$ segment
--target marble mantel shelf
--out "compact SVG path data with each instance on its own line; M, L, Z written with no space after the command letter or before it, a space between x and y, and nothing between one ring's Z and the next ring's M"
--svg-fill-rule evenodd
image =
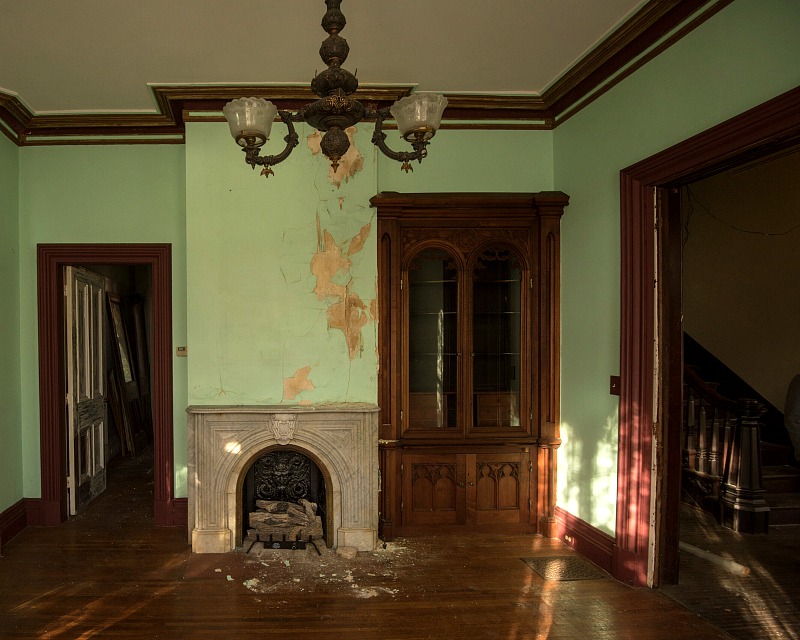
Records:
M375 412L379 410L377 405L369 403L344 403L292 404L252 405L189 405L185 411L190 414L195 413L287 413L326 412Z
M218 553L230 551L242 543L242 481L251 464L269 450L286 446L299 451L313 459L325 475L328 511L328 543L332 546L352 546L364 551L374 550L377 543L378 511L378 443L377 406L369 403L331 403L310 405L194 405L187 408L188 430L189 529L193 552Z

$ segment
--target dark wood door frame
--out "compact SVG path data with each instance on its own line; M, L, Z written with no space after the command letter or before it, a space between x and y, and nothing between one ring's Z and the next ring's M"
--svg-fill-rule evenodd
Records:
M40 443L41 461L41 497L32 524L55 526L67 519L68 510L66 480L66 442L63 320L64 316L64 290L63 267L67 265L121 264L151 267L152 315L152 370L151 393L153 409L154 453L154 512L156 525L169 526L177 524L174 509L173 411L172 348L172 301L171 244L39 244L37 248L37 281L39 356Z
M653 397L656 384L661 384L659 397L667 399L681 393L681 389L667 389L654 377L655 299L654 277L663 278L659 323L670 322L669 295L663 295L663 285L680 286L670 282L662 262L657 273L654 228L657 219L679 216L668 195L669 187L687 183L800 142L800 91L799 87L621 171L621 334L620 357L621 390L620 397L617 513L613 573L621 581L638 586L647 585L651 508L651 464L653 460ZM660 576L669 577L674 568L667 565L677 562L677 500L673 494L680 491L680 474L674 472L675 458L681 452L668 448L664 465L657 471L664 480L657 489L668 494L658 496L655 523L656 550L654 578L657 586ZM664 414L655 422L664 430L663 442L676 442L675 431L680 428L680 417ZM669 247L668 227L660 225L658 242L661 248ZM658 380L676 379L663 375L669 356L661 352Z

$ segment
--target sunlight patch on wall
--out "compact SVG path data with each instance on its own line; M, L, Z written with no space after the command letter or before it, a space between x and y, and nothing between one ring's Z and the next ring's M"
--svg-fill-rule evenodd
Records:
M567 423L562 423L561 428L562 443L558 450L557 482L558 492L558 506L597 528L612 535L615 529L616 509L618 415L616 411L606 419L602 429L588 430L579 430Z

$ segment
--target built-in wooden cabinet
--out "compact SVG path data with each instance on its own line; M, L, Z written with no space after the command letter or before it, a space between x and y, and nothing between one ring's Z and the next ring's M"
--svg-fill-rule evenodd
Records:
M378 212L379 246L379 296L381 516L382 535L387 538L448 527L553 533L555 449L558 445L559 373L559 223L568 198L558 191L533 194L380 194L371 200Z

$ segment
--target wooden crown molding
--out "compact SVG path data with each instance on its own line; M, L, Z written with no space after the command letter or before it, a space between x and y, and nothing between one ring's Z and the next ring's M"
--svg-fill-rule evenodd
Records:
M516 129L552 129L588 104L605 91L691 31L733 0L651 0L540 95L450 94L441 128ZM151 114L78 114L38 115L30 111L18 96L0 93L0 130L18 146L73 144L167 143L180 144L185 142L185 122L193 120L222 120L221 110L225 103L240 96L264 97L273 101L280 109L297 110L315 99L309 87L292 85L151 85L158 112ZM371 108L381 108L412 92L413 85L367 85L359 88L355 96Z

